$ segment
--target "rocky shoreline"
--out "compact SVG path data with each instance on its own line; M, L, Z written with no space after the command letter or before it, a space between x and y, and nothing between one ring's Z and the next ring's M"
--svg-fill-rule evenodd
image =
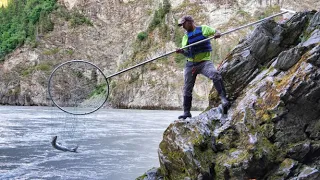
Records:
M157 179L188 180L195 179L199 180L224 179L265 179L316 180L320 178L320 61L320 12L310 11L297 13L291 19L279 25L273 21L269 21L257 26L232 52L221 69L226 83L230 98L234 100L227 117L222 115L220 108L215 105L218 101L216 95L212 94L211 102L212 108L196 117L185 120L177 120L168 127L163 135L163 139L159 146L159 153L160 168L152 169L138 179L159 180Z

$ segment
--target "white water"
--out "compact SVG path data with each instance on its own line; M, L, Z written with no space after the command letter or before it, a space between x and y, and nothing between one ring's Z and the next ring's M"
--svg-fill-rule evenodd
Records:
M20 107L0 106L0 179L84 179L131 180L136 178L153 167L159 167L157 151L164 131L176 118L182 112L178 111L125 110L117 110L103 109L91 115L81 116L75 116L67 115L56 108L42 107ZM74 153L58 151L51 146L51 140L53 135L58 135L58 141L67 146L79 145L78 149L79 153ZM195 112L194 115L200 114Z

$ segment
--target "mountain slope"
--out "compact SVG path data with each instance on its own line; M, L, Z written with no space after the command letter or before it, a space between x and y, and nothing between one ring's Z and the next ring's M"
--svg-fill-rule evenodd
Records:
M299 0L292 3L285 1L191 1L145 0L139 1L133 0L110 1L106 0L57 0L61 7L50 15L54 25L53 31L43 35L40 30L35 44L31 46L27 44L17 49L6 57L5 61L0 64L0 104L11 105L47 105L51 104L46 91L47 81L51 71L54 67L63 62L74 59L80 59L89 61L100 67L108 75L147 59L163 54L180 46L181 38L184 32L176 26L177 19L186 13L194 16L198 24L207 24L224 31L279 11L279 6L268 6L272 5L282 5L282 7L304 8L317 7L319 1L303 1L299 7ZM111 79L111 96L108 101L111 106L125 108L180 109L182 104L183 66L185 60L182 56L172 55L158 61ZM213 60L217 65L234 46L251 28L237 32L213 42L214 50ZM200 76L195 86L194 93L193 109L205 109L208 105L208 98L212 84L208 79ZM88 18L89 23L77 25L78 22ZM138 38L140 33L147 35L143 41Z

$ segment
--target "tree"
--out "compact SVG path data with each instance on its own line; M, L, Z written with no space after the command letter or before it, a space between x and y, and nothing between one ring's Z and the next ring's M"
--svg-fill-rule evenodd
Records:
M6 8L2 6L0 9L0 46L0 60L3 60L5 55L11 52L16 48L20 46L28 40L29 42L35 41L35 28L40 27L44 33L53 30L53 24L50 19L50 14L56 7L56 0L10 0Z

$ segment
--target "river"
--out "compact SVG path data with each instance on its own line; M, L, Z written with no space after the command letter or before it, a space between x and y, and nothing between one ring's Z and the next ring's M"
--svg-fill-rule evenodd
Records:
M93 179L116 180L133 180L145 172L153 167L159 167L157 151L164 131L181 113L181 111L146 110L128 110L102 109L90 115L80 116L69 115L53 107L31 107L9 106L0 106L0 179ZM54 149L51 145L52 136L58 135L58 141L64 145L70 147L79 146L78 153L64 152ZM194 111L195 115L200 113Z

